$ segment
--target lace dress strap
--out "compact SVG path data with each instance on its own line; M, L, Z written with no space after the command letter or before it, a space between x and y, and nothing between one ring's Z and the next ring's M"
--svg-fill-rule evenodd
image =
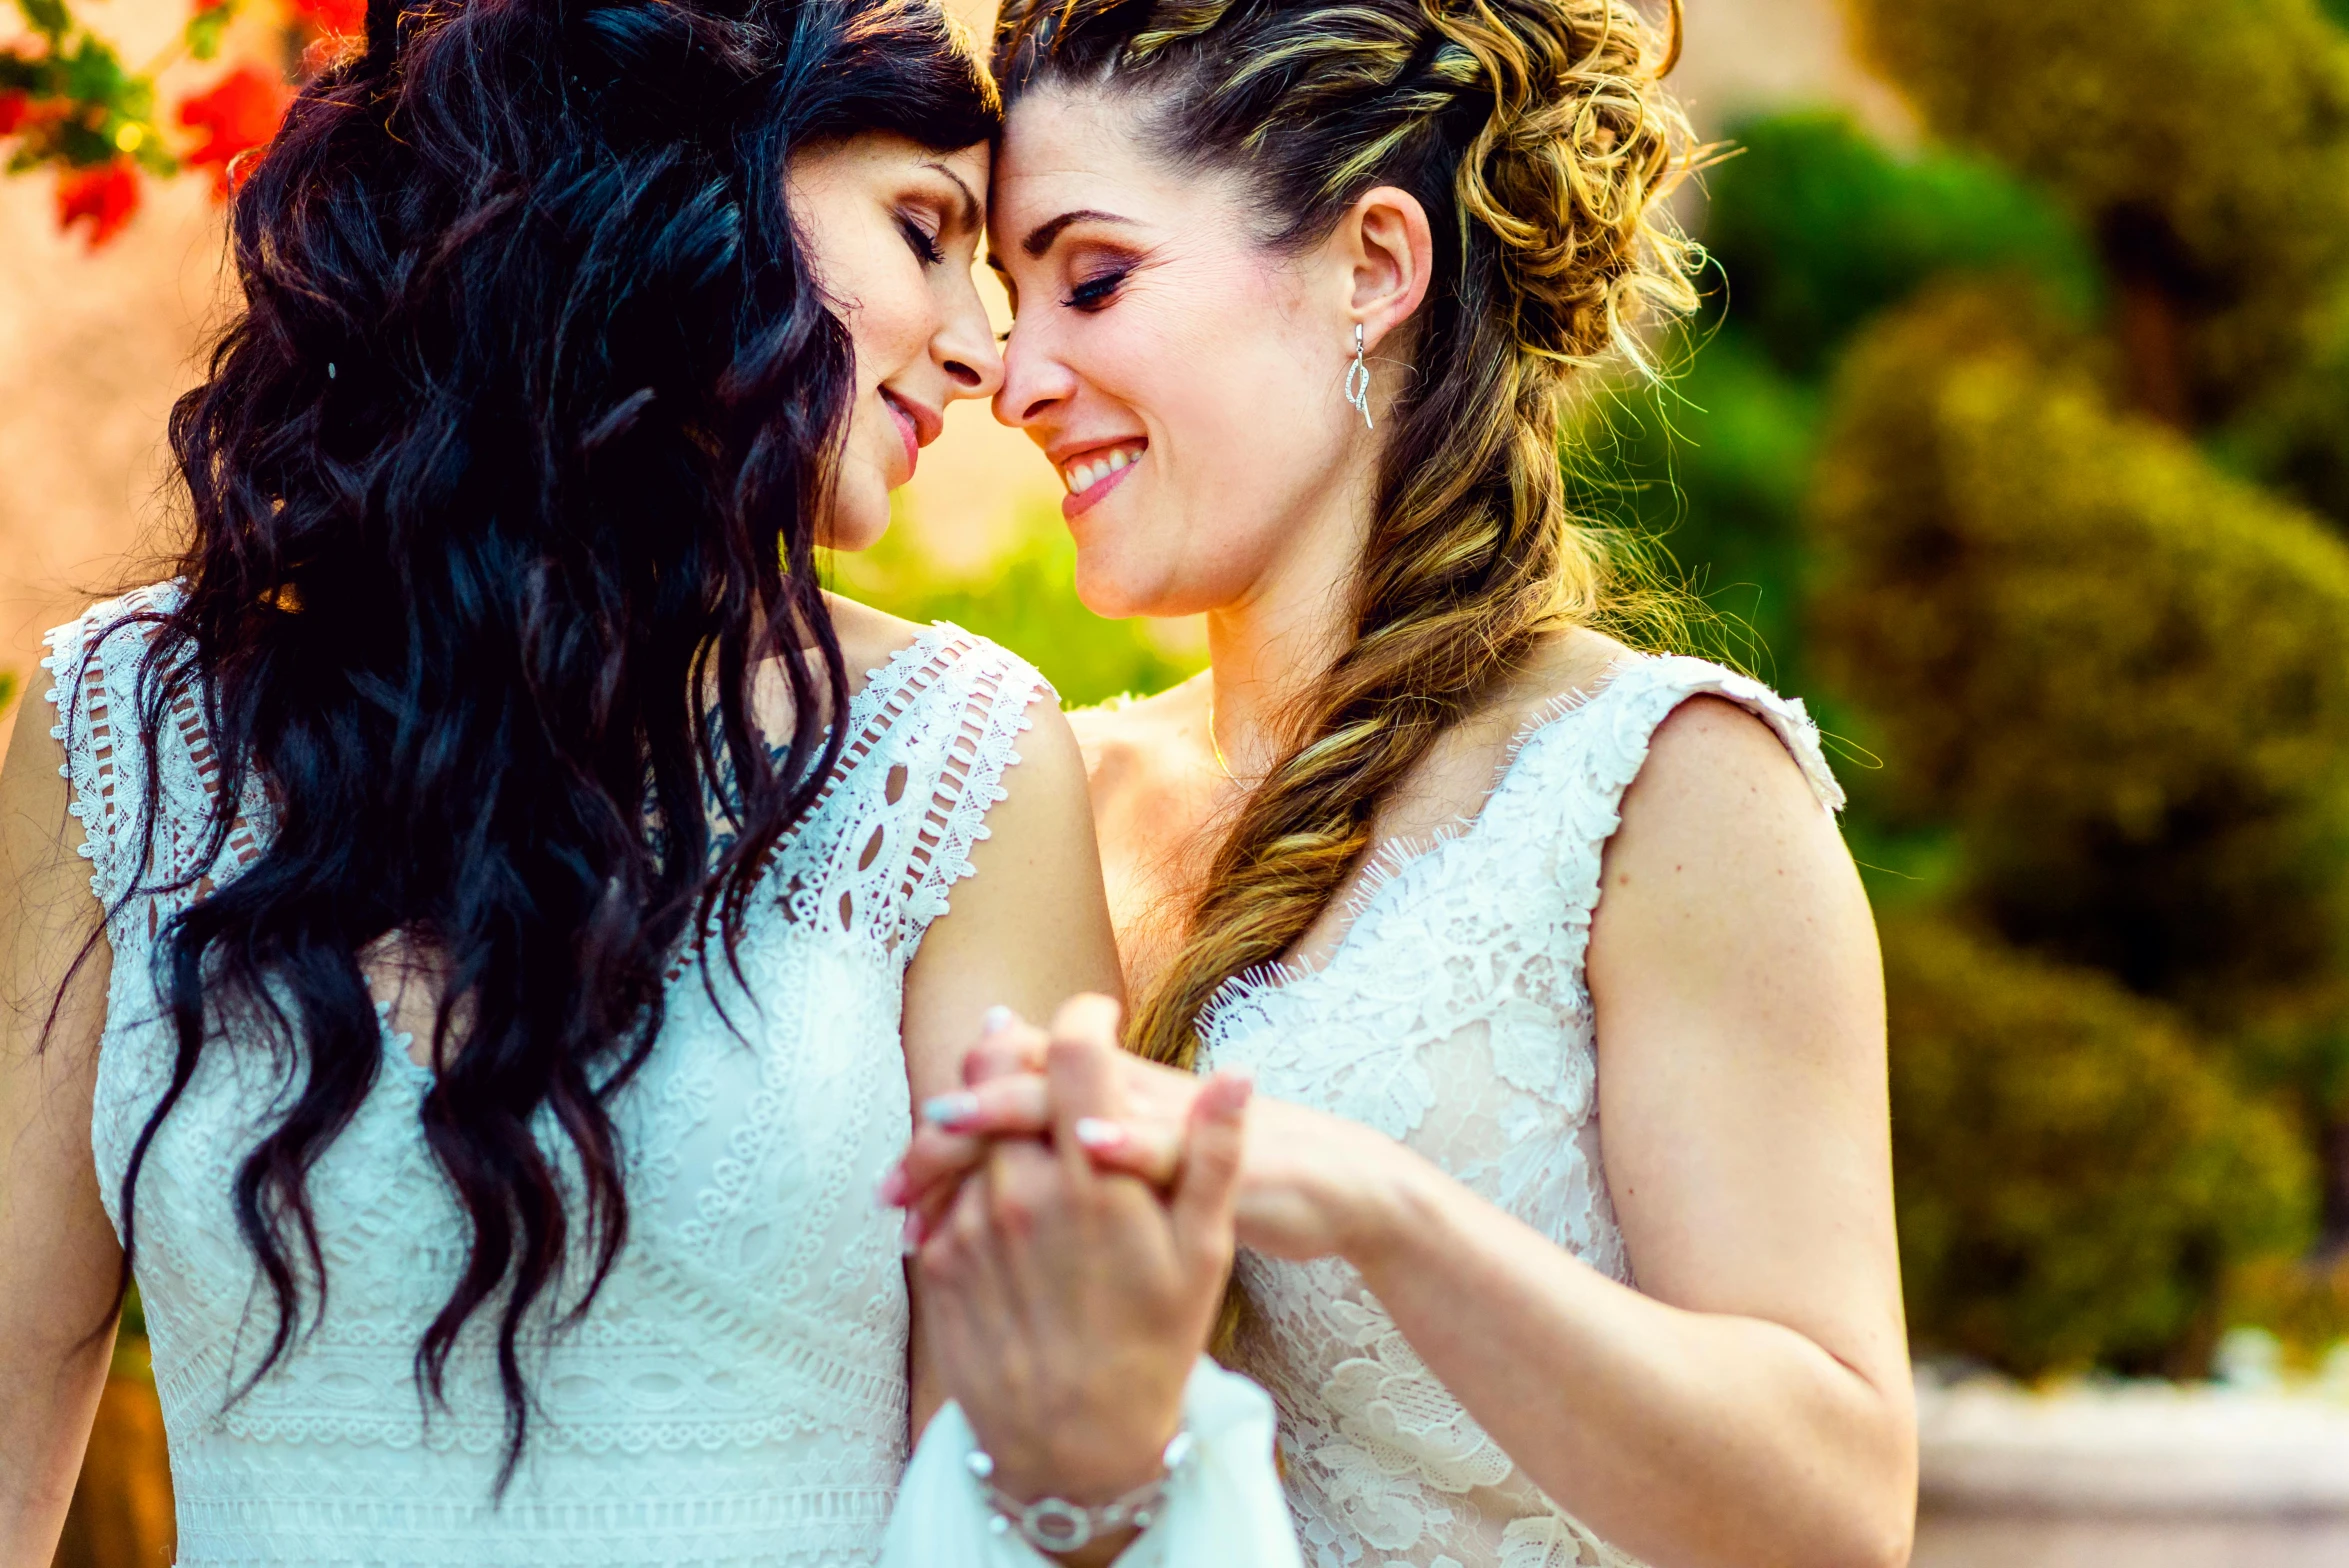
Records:
M1847 798L1826 760L1819 732L1800 699L1783 697L1758 681L1709 661L1687 656L1642 656L1623 664L1600 688L1532 726L1524 737L1507 785L1521 784L1513 810L1549 816L1562 801L1570 821L1556 869L1576 907L1586 912L1598 905L1602 847L1620 825L1621 800L1645 764L1657 729L1680 705L1697 696L1715 696L1737 704L1764 722L1783 744L1825 810L1840 812Z
M49 631L42 665L52 680L45 694L56 713L51 735L62 742L73 796L69 809L85 828L81 854L93 862L92 890L108 910L109 935L118 956L147 948L167 918L260 857L264 801L256 781L250 781L234 827L216 859L211 855L220 803L221 765L206 726L201 693L191 684L180 691L151 728L148 698L168 673L152 656L157 626L178 605L182 589L168 580L95 605L75 620Z
M943 639L918 668L912 682L884 707L899 714L919 700L925 709L923 764L915 770L922 788L907 799L915 811L894 901L899 911L898 952L909 963L930 923L947 912L952 885L974 874L972 847L989 836L985 815L1008 794L1002 783L1006 771L1019 763L1018 736L1032 727L1027 710L1053 690L1036 667L1001 647L941 622Z
M844 750L799 829L778 855L783 897L795 920L828 920L864 933L901 964L909 963L929 925L947 910L952 885L973 873L969 852L987 833L985 814L1006 795L1002 776L1019 762L1016 738L1029 727L1028 708L1052 689L1035 668L997 645L940 621L871 672L849 707Z

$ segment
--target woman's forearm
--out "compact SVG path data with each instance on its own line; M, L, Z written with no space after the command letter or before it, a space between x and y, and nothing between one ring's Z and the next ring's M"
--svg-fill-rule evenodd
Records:
M1614 1283L1416 1156L1403 1152L1344 1250L1417 1353L1484 1429L1551 1497L1621 1548L1672 1568L1891 1568L1907 1559L1914 1499L1913 1447L1905 1438L1907 1390L1881 1389L1806 1336L1759 1318L1685 1311Z

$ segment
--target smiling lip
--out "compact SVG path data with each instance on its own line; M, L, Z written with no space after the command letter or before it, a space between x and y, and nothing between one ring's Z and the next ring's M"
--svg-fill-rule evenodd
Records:
M1063 500L1064 519L1072 519L1098 504L1129 475L1147 453L1147 440L1127 439L1104 444L1055 459L1055 465L1071 489Z
M922 444L921 429L914 412L884 387L879 391L882 402L898 425L903 443L907 462L907 477L909 481L918 466L919 449Z

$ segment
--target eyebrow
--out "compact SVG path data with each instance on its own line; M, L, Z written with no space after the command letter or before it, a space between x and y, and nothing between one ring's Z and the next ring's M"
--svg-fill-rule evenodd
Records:
M966 228L976 231L984 228L983 207L975 193L961 177L941 162L930 160L923 165L941 174L954 184L963 199L962 221Z
M1063 213L1043 223L1030 232L1021 242L1021 250L1032 259L1042 257L1066 228L1080 222L1095 221L1132 226L1136 221L1114 213L1091 209L1080 209Z

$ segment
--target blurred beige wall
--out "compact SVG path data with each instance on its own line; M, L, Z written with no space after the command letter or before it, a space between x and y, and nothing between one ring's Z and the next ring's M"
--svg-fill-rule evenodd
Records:
M1904 103L1893 91L1869 75L1854 57L1843 8L1836 0L1684 0L1685 34L1682 59L1671 81L1704 135L1717 136L1740 116L1794 102L1829 102L1847 107L1875 132L1903 142L1914 136L1914 123Z
M0 179L0 467L0 665L31 683L41 630L74 614L95 592L152 574L144 566L177 540L161 434L172 399L196 379L199 350L223 311L219 211L198 179L149 189L147 207L111 248L96 254L55 232L50 177ZM1688 43L1678 82L1708 132L1740 112L1793 99L1827 98L1852 104L1874 124L1898 130L1899 105L1851 62L1834 0L1687 0ZM982 407L956 407L905 496L905 515L925 547L956 567L978 567L1038 520L1054 518L1060 485L1027 440L994 424ZM133 61L160 47L185 14L185 0L110 0L96 12ZM215 68L182 68L166 85L168 99L209 77ZM994 0L950 0L966 20L983 27ZM1005 314L991 277L981 278L993 310Z

